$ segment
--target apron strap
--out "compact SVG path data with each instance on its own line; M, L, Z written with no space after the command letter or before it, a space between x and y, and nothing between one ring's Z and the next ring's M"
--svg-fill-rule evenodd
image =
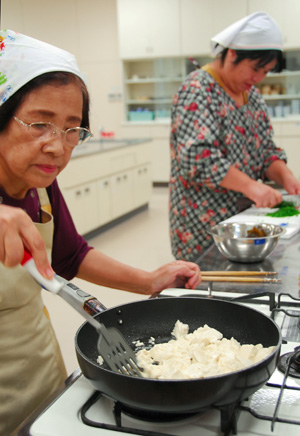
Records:
M51 218L52 211L52 207L49 198L46 188L37 188L37 191L40 203L42 213L41 214L41 222L43 223L47 223Z

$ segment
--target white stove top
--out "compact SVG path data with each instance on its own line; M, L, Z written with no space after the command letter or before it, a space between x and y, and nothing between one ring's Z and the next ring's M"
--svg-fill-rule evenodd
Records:
M170 423L151 423L134 419L122 414L122 426L137 429L136 433L114 430L90 427L81 421L80 410L83 405L94 392L93 388L81 374L77 380L36 419L31 426L28 434L32 436L78 436L87 436L91 435L104 436L143 434L137 430L152 432L151 434L157 434L193 436L199 435L203 436L222 435L223 433L220 428L220 413L217 409L193 416L184 420ZM237 435L258 436L268 435L281 436L287 433L291 436L298 436L300 431L299 425L276 422L274 429L271 433L271 422L258 419L253 416L247 411L241 411L237 425ZM249 407L261 415L273 416L280 389L265 386L259 390L247 401L243 402L243 406ZM300 391L285 389L279 411L278 418L300 421ZM113 401L103 396L87 411L87 417L94 421L101 422L111 425L115 425L112 409ZM190 291L174 289L163 291L163 295L176 296L195 293L199 296L199 291ZM290 342L282 345L281 354L293 351L300 342ZM276 370L268 382L281 385L284 375ZM288 377L286 386L300 388L300 379ZM268 305L259 305L254 308L269 314ZM202 291L203 295L207 294L206 290ZM235 296L230 292L230 297Z
M107 436L120 435L120 432L86 426L81 420L79 416L80 409L84 403L93 394L94 390L83 376L80 376L73 385L40 416L33 424L30 430L30 436L55 436L60 435L65 436L69 435L76 436L88 435ZM170 435L196 436L198 433L202 436L221 435L220 424L220 413L216 409L176 423L145 423L125 416L122 421L123 426L136 428L156 432L160 432ZM264 387L255 393L250 401L242 403L246 406L250 406L260 414L272 416L280 390ZM262 421L253 417L247 412L241 412L238 422L238 435L248 436L253 435L271 435L271 423L267 421ZM285 390L284 395L284 400L281 405L279 416L286 419L299 419L300 403L300 392ZM87 415L89 419L114 425L114 420L112 412L113 401L103 397L100 402L91 407ZM281 436L287 433L291 436L299 436L299 426L284 424L276 422L273 436ZM269 381L280 385L284 376L277 369ZM300 379L289 379L287 385L300 387ZM298 343L291 346L282 345L282 352L286 353ZM128 433L121 433L125 435L131 435Z

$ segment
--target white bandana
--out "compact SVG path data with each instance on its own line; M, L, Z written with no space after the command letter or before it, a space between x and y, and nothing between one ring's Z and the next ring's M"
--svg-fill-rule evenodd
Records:
M275 20L271 16L264 12L256 12L234 23L219 33L211 39L212 47L212 55L217 56L224 48L228 48L236 50L266 50L266 49L283 51L283 41L281 32L279 27Z
M45 73L57 71L70 72L78 76L84 81L84 79L77 64L74 56L68 52L44 42L38 40L15 32L11 30L0 31L0 106L13 94L24 85L34 78Z

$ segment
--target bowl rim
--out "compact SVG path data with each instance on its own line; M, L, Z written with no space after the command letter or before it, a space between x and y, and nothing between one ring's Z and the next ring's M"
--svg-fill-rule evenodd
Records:
M252 236L238 237L234 237L226 236L226 240L227 239L232 239L247 240L268 239L278 238L284 235L287 231L286 227L277 224L265 222L257 222L249 221L241 222L237 222L231 221L233 222L221 222L213 226L208 232L211 236L215 237L216 236L221 238L225 237L224 235L220 235L213 232L213 229L218 227L220 225L225 226L235 224L243 224L250 225L254 226L263 224L278 228L282 231L281 232L275 235L260 236L250 237Z

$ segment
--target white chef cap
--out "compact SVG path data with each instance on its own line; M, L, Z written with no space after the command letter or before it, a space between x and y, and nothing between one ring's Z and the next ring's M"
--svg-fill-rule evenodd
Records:
M212 49L212 55L217 56L224 48L228 48L236 50L266 50L266 49L283 51L283 44L282 35L279 27L275 20L271 16L264 12L256 12L234 23L219 33L211 39Z
M44 42L10 30L2 30L0 33L0 106L24 85L34 78L42 74L55 71L70 72L78 76L84 81L84 79L77 64L74 56L68 52Z

